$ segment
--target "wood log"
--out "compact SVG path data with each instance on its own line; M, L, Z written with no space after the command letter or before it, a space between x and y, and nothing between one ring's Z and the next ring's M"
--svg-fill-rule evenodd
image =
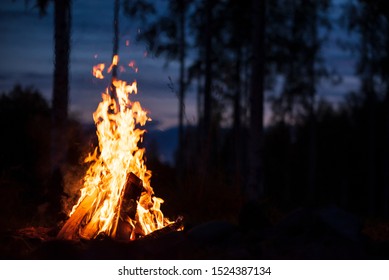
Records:
M97 236L97 235L99 231L100 211L99 210L101 209L102 205L101 206L97 208L92 217L85 226L84 226L79 229L79 236L85 239L92 239Z
M184 226L183 218L184 217L180 216L176 219L176 221L158 230L152 232L144 237L142 238L145 239L155 239L162 235L168 234L168 233L177 231L182 230Z
M59 232L57 236L57 238L62 239L66 239L70 240L79 238L78 234L83 220L92 208L93 203L96 198L98 194L98 192L96 188L91 195L86 196L82 202L79 205L76 210L73 214L66 222Z
M144 189L142 180L135 175L132 171L128 176L126 185L123 191L122 199L121 199L119 207L119 214L118 218L114 232L114 238L121 240L130 240L131 232L132 234L133 226L129 222L129 220L135 220L136 213L137 209L137 203Z
M132 230L132 226L127 222L128 218L135 219L137 203L143 190L143 183L132 171L127 178L126 184L122 192L121 199L118 206L119 208L118 214L114 221L112 233L112 237L119 239L128 240ZM96 210L93 216L88 218L89 220L85 226L83 222L92 209L92 205L98 194L98 190L96 188L91 195L85 197L71 217L66 222L56 237L62 239L78 239L81 237L87 239L92 239L96 237L99 231L99 217ZM101 207L97 206L97 210Z
M118 205L118 211L116 215L113 220L112 228L108 235L116 239L129 241L131 233L133 228L129 222L129 219L134 220L136 215L137 207L137 202L139 199L143 189L143 182L133 173L131 171L127 177L125 186L122 191ZM98 211L96 211L91 220L80 231L80 236L86 239L92 239L96 237L100 229L99 226L99 221L100 219Z
M116 239L129 241L134 227L129 221L135 221L137 208L137 204L141 195L144 190L142 181L134 173L129 173L126 184L122 192L121 198L119 201L117 218L115 216L114 223L110 236ZM85 197L71 217L66 222L56 237L62 239L78 239L81 237L87 239L91 239L96 237L99 231L99 218L97 212L93 213L89 213L96 207L92 205L98 195L97 187L92 194ZM183 217L179 217L175 222L161 229L151 233L143 238L157 238L157 237L170 232L177 231L183 228ZM90 221L83 223L86 218ZM98 206L96 210L102 206Z
M122 191L118 205L118 212L113 219L113 223L111 231L107 235L117 239L129 240L128 234L131 234L132 228L128 222L128 217L135 219L136 210L137 206L137 202L143 189L143 182L133 173L131 171L127 177L125 186ZM96 237L100 230L99 224L100 222L100 215L98 210L103 206L100 205L89 222L84 227L80 229L79 234L82 238L88 239L92 239Z

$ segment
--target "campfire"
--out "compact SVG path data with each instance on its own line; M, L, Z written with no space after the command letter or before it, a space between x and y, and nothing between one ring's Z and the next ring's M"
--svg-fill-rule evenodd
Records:
M137 94L137 82L128 84L124 81L113 78L112 84L102 95L102 100L93 115L96 126L99 146L84 160L90 165L84 177L84 181L79 200L73 207L68 219L59 232L57 237L63 239L92 239L105 236L121 240L133 240L161 230L161 229L180 230L182 226L182 219L171 221L165 217L160 209L163 199L156 197L150 183L151 171L147 169L144 159L145 148L139 148L138 144L142 142L145 131L142 127L151 120L139 102L132 102L129 98L129 94ZM104 64L98 64L93 69L93 74L96 78L103 79ZM119 60L118 56L114 56L113 62L107 71L108 73L117 65Z

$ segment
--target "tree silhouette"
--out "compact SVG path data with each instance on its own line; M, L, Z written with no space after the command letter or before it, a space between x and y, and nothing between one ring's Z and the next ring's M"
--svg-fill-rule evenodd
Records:
M165 56L168 62L173 60L178 61L179 65L178 82L179 85L177 94L178 98L178 130L177 167L182 167L183 163L184 143L184 126L185 104L185 96L187 85L186 68L187 46L187 24L188 10L191 4L192 0L171 0L167 2L167 10L166 14L155 16L156 9L152 3L148 1L125 1L125 11L131 16L141 21L144 28L143 32L138 36L138 40L145 41L150 52L157 56ZM154 15L154 20L145 19L145 14L150 15ZM145 11L145 13L141 13L138 11Z
M322 46L326 37L320 34L324 30L329 28L329 22L327 12L331 1L327 0L321 1L280 1L281 8L277 10L278 16L285 18L285 22L279 22L277 29L280 42L284 44L276 46L278 50L275 54L277 67L285 78L285 82L280 95L272 98L273 113L273 120L284 122L290 127L290 133L295 134L295 128L299 122L303 122L308 121L309 125L307 163L307 186L308 200L312 202L314 201L316 185L316 165L317 161L316 150L316 111L317 103L316 88L321 79L327 77L327 71L322 62L321 52ZM287 194L291 191L287 189Z
M71 20L71 0L53 0L54 6L54 70L53 81L52 104L52 144L51 142L52 150L51 160L53 169L59 168L67 161L67 148L66 133L68 114L69 92L69 75ZM46 11L51 0L37 0L36 3L42 15L46 14Z
M2 199L2 203L0 203L0 209L3 214L0 223L2 228L6 229L11 226L19 226L24 225L23 222L30 222L35 214L37 205L44 201L45 185L50 173L50 118L51 112L48 103L42 96L40 92L31 87L25 88L17 85L8 93L0 93L0 124L2 128L2 136L0 139L0 144L2 148L0 151L0 188Z
M51 112L51 154L50 158L52 173L51 171L52 183L48 188L49 198L52 209L51 213L54 218L61 209L60 195L63 191L62 176L64 167L68 160L68 153L69 149L68 142L68 130L69 84L69 74L70 52L71 46L70 42L71 32L71 10L72 0L35 0L36 6L39 10L41 15L45 15L51 1L54 5L54 61L53 82Z
M380 173L377 165L377 158L379 155L377 148L377 134L381 130L377 125L377 112L378 104L382 99L389 112L388 90L389 86L388 82L389 72L388 64L389 58L388 50L389 42L389 11L384 1L375 1L373 2L361 0L347 5L345 9L348 29L358 34L359 40L354 46L358 55L358 62L356 73L360 78L361 82L361 86L360 91L364 98L368 113L368 126L365 132L368 136L367 143L367 171L368 175L366 183L367 188L366 194L369 198L368 209L372 216L377 210L376 204L378 188L377 177ZM389 197L389 179L388 147L384 149L385 158L384 165L385 166L384 175L385 180L384 195L387 201ZM388 113L386 113L386 125L381 129L386 132L385 138L389 143L389 120ZM389 207L386 201L385 206L386 215L389 215ZM379 87L382 83L385 87Z
M252 34L252 47L253 45L252 56L251 84L250 87L250 111L249 134L248 168L248 184L246 194L248 200L255 200L264 196L263 175L264 177L263 162L264 135L263 126L263 114L265 70L265 14L265 0L259 1L252 0L252 19L253 23Z

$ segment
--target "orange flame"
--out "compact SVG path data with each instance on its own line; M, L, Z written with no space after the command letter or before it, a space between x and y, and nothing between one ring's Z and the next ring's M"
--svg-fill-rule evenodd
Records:
M112 61L111 65L110 66L107 71L109 73L111 72L113 67L118 65L119 59L118 55L114 55Z
M136 127L143 126L151 120L139 102L130 102L129 94L137 94L137 83L128 84L124 81L114 79L113 84L116 88L116 98L111 97L107 89L102 95L102 100L93 115L97 128L99 147L84 160L90 162L90 166L84 178L84 186L81 190L81 196L69 215L71 216L86 196L97 195L91 206L93 210L80 233L81 236L88 235L87 231L92 228L96 231L95 236L101 232L111 236L115 236L118 219L121 196L125 187L128 174L132 172L142 180L144 190L139 199L135 219L126 222L132 226L131 239L135 238L135 232L142 235L146 235L171 223L162 213L160 206L163 200L154 196L154 192L150 184L151 171L147 169L144 159L145 149L138 148L138 143L142 141L145 130ZM115 58L110 68L119 61ZM104 67L97 68L102 71Z
M100 63L95 66L93 66L93 71L92 69L93 76L99 79L104 79L104 77L102 73L105 67L105 64L104 63Z

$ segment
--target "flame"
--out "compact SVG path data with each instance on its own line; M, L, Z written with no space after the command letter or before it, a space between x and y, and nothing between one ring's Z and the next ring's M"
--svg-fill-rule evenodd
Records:
M104 63L100 63L93 67L92 74L93 72L93 76L99 79L104 79L104 77L102 73L105 67L105 64Z
M138 143L142 141L145 130L139 128L151 120L139 102L132 102L129 98L129 94L137 94L137 85L136 81L130 84L120 80L113 80L113 84L116 89L116 98L111 97L108 89L102 95L102 100L93 115L94 120L96 124L99 146L90 154L85 159L90 165L84 178L84 183L79 200L72 210L70 216L74 213L82 201L87 197L96 197L90 206L93 210L84 223L83 227L80 231L80 235L90 237L90 232L94 232L94 237L101 233L115 237L120 211L120 204L128 175L131 171L142 180L144 189L137 204L135 219L128 218L127 222L131 227L131 239L135 238L136 234L146 235L171 223L163 214L160 207L164 200L154 196L154 192L150 184L151 171L147 169L144 159L145 149L138 148ZM102 76L101 71L105 68L100 63L96 69L97 78ZM111 66L119 61L116 55Z
M112 61L111 65L110 66L107 71L109 73L112 71L113 67L117 66L119 61L119 59L118 55L114 55Z

